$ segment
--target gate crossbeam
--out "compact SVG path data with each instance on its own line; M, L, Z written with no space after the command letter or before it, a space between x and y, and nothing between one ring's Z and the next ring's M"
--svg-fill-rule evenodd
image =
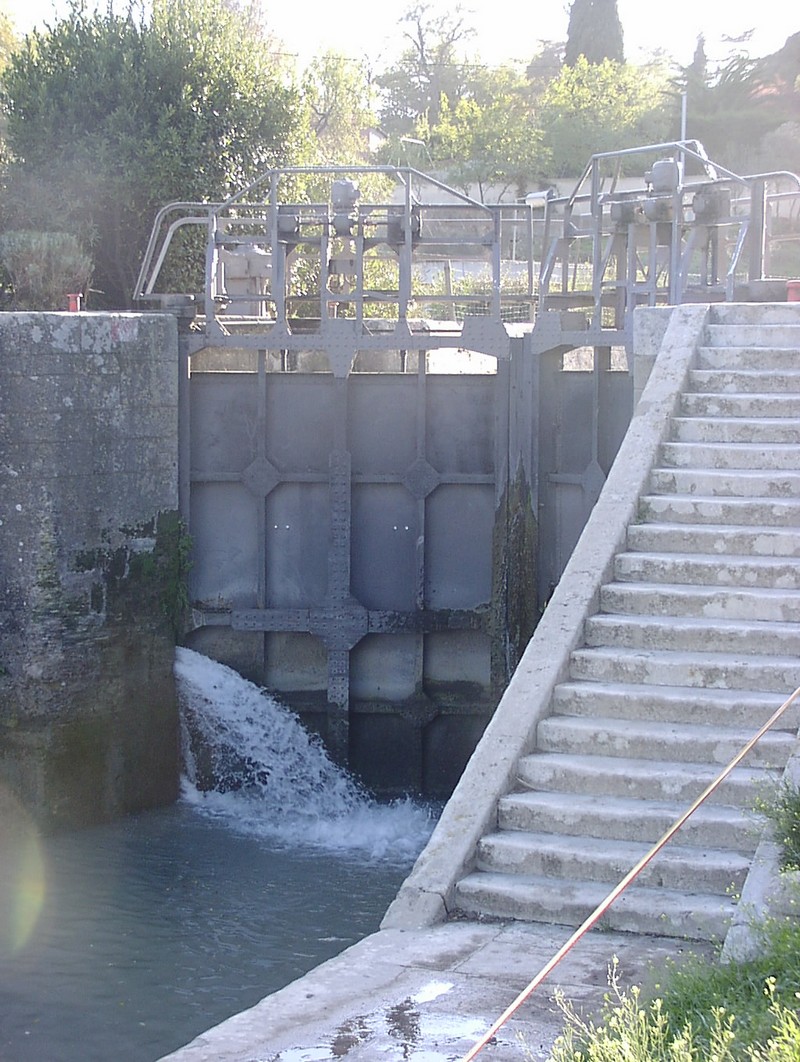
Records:
M230 626L233 630L252 631L288 631L314 634L337 649L354 647L367 633L428 633L458 630L486 630L490 611L488 606L472 610L428 609L417 611L367 610L357 604L349 614L338 605L330 608L290 609L248 609L220 611L194 609L195 627L210 626ZM346 623L349 618L356 620L363 613L365 620L363 628L360 622Z

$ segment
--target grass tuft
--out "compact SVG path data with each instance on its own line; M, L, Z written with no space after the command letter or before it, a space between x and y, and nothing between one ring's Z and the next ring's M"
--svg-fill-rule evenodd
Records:
M586 1021L562 995L556 997L565 1018L565 1028L552 1050L549 1062L800 1062L800 1020L797 1012L800 999L800 926L793 920L773 920L762 926L762 951L756 959L712 965L697 958L680 967L672 967L659 996L646 1002L637 986L624 993L617 984L616 964L610 972L610 990L599 1022Z

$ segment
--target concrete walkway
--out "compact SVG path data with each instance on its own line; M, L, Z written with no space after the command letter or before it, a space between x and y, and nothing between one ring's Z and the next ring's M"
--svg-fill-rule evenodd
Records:
M167 1057L175 1062L302 1062L406 1060L413 1062L458 1062L565 942L573 931L568 927L512 923L452 922L417 930L387 929L372 935L245 1012L237 1014ZM489 1062L529 1059L544 1062L564 1023L553 997L558 986L582 1013L598 1012L608 988L608 968L617 957L620 986L658 984L668 960L680 961L691 954L708 957L714 952L709 944L594 930L579 943L478 1057Z

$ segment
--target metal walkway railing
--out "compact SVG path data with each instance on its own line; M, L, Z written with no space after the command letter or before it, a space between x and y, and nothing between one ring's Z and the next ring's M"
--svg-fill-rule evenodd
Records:
M136 301L197 316L195 330L213 345L279 349L307 348L317 335L323 348L345 333L383 350L414 336L441 332L450 342L467 347L471 332L496 343L505 322L529 323L548 316L541 341L550 346L631 346L635 307L718 301L779 301L785 297L785 280L800 272L800 177L785 171L741 176L709 160L701 144L686 139L593 155L570 195L535 193L513 204L485 204L414 169L395 167L298 167L269 171L222 203L171 203L158 213L133 294Z

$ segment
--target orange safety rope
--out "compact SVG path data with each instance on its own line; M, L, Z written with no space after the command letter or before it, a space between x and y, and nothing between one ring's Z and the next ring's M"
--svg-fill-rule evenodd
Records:
M775 723L800 694L799 686L716 778L652 848L625 876L596 908L487 1031L473 1046L460 1062L471 1062L494 1037L501 1028L568 953L572 948L596 923L628 886L668 842L701 804L715 791L760 739Z

